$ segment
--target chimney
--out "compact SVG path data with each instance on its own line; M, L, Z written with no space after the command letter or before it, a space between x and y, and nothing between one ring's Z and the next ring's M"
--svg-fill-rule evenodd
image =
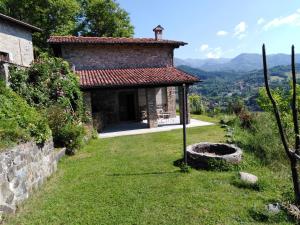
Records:
M155 34L155 40L162 40L162 33L164 29L161 25L158 25L158 26L153 29L153 30Z

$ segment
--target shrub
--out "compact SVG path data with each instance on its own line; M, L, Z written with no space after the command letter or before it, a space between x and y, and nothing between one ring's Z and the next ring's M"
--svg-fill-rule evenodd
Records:
M195 94L191 94L189 97L189 101L190 109L191 113L196 114L204 114L205 112L205 107L200 95Z
M78 77L71 71L68 63L62 59L50 57L43 53L32 65L30 68L24 69L20 69L16 67L10 67L10 76L11 88L26 100L30 105L40 109L42 108L46 108L54 104L58 104L67 110L73 117L84 118L84 111L83 107L82 94L79 87Z
M69 123L62 127L62 128L57 135L57 139L60 141L61 145L66 147L67 151L67 154L71 154L70 155L74 154L76 149L80 148L83 142L83 138L85 133L82 125L78 125L70 123Z
M259 113L254 116L251 125L251 129L247 129L243 126L242 126L240 121L237 121L235 125L234 139L235 143L245 150L254 153L263 163L268 164L285 160L285 153L282 146L279 136L278 130L276 125L273 119L272 120L273 116L268 113Z
M10 68L10 80L12 89L21 95L31 106L35 107L44 112L45 116L48 120L49 125L52 131L54 143L56 147L65 147L68 149L75 149L79 148L82 142L84 131L84 129L80 122L87 122L87 117L84 112L82 94L80 90L78 78L70 69L69 63L59 58L50 57L43 53L28 69L19 69L15 67Z
M53 139L56 147L66 147L69 151L77 149L81 146L82 140L85 133L82 125L79 125L80 122L76 121L74 121L72 117L67 110L58 105L53 105L44 111L46 117L47 117L49 125L52 131L53 135Z
M46 120L32 107L31 107L19 96L0 82L0 138L3 148L13 143L17 143L32 140L32 139L38 143L42 143L48 139L52 135Z
M254 115L248 111L246 110L242 110L238 115L240 122L241 127L243 128L250 129L254 120Z

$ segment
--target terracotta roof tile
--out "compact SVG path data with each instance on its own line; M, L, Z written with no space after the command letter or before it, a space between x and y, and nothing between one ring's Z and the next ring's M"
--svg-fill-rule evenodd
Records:
M161 68L144 68L122 69L116 69L94 70L81 70L76 72L80 77L80 84L82 88L92 88L99 87L97 88L114 87L127 87L148 86L171 85L177 85L185 83L190 84L201 81L199 79L184 72L173 67L165 67Z
M161 39L163 40L157 40L153 38L133 38L111 37L88 37L62 36L51 36L48 40L47 42L51 44L147 44L158 45L165 44L178 46L182 46L188 44L186 43L181 41L167 40Z

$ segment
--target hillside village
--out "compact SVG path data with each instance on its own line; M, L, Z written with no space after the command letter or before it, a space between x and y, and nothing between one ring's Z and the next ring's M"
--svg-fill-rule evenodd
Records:
M268 45L262 45L262 55L243 53L232 59L220 57L209 59L181 59L175 56L182 49L188 49L190 44L179 35L175 40L168 38L174 27L155 24L147 28L152 36L137 37L130 15L122 6L124 1L106 0L68 1L24 1L4 0L0 4L0 225L26 224L83 224L172 224L185 225L208 224L299 224L300 191L298 166L300 145L298 121L299 104L298 57L292 44L291 54L267 54ZM247 26L242 21L235 29L233 36L242 41ZM200 51L213 50L207 44ZM228 31L221 31L217 36L226 36Z

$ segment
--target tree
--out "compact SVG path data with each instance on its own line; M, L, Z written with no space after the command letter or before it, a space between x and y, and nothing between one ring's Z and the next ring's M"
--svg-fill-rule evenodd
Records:
M129 15L125 10L123 10L115 0L81 0L82 10L80 19L81 21L78 28L78 34L89 36L95 36L118 37L129 37L133 36L134 32L134 27L131 25Z
M276 120L282 143L287 156L290 162L290 166L291 170L295 197L295 201L297 205L300 205L300 192L299 171L298 169L299 165L298 160L300 160L300 139L298 115L297 104L297 89L296 80L295 59L294 46L292 46L292 89L291 110L293 119L294 135L294 145L292 149L290 147L284 127L282 121L279 109L275 100L272 95L269 85L268 78L268 72L267 67L266 56L265 45L263 45L262 50L263 60L264 76L265 84L267 95L271 102Z
M68 35L73 34L77 27L77 23L76 21L79 14L80 8L80 4L75 0L66 0L62 1L50 0L0 0L0 11L5 14L25 22L29 23L38 27L42 29L43 31L39 33L34 33L33 37L33 41L36 46L42 49L47 49L47 42L46 42L50 35Z
M45 50L48 48L47 41L50 35L81 35L121 37L129 37L133 35L133 27L130 23L130 19L128 13L124 10L120 8L119 4L112 0L65 0L61 1L57 0L0 0L0 12L15 18L31 24L43 29L43 32L33 34L33 39L34 45L40 49Z

